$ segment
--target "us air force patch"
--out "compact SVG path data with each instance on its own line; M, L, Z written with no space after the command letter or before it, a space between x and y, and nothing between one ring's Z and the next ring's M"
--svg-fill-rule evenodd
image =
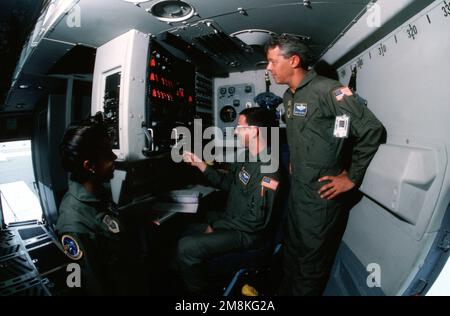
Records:
M295 103L294 105L294 109L293 114L296 116L300 116L305 117L307 113L307 104L303 103Z
M69 235L63 235L61 238L61 243L63 247L65 253L69 258L73 260L77 260L81 259L83 255L83 251L80 248L75 238Z
M250 179L250 174L246 171L243 169L239 172L239 178L241 182L245 185L247 185Z
M117 221L112 218L108 215L105 215L103 219L103 223L107 226L110 231L115 234L120 232L119 223L118 225Z

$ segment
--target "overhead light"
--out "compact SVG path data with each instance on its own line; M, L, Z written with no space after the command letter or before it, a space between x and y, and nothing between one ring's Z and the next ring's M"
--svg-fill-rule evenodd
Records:
M246 10L241 7L240 7L237 9L238 13L239 13L245 16L248 16L248 14Z
M152 1L150 0L123 0L123 1L135 4L137 5L143 3Z
M30 86L26 84L21 84L20 86L19 84L19 89L28 89Z
M150 12L154 17L164 22L179 22L184 21L192 17L195 13L194 8L189 4L183 1L171 0L163 0L156 3L151 7Z
M284 33L280 35L288 35L296 37L302 41L307 42L311 40L312 39L311 36L302 35L298 34L288 33Z
M272 35L275 35L275 33L267 30L259 29L245 29L247 30L242 30L233 33L229 35L237 38L243 42L248 45L254 45L261 46L265 45Z
M268 65L268 61L260 61L256 63L255 66L259 67L262 66L266 67Z

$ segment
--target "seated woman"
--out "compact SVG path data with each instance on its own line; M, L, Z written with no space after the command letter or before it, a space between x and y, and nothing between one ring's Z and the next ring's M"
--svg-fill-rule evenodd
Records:
M59 209L59 216L56 226L56 230L66 254L69 258L81 266L81 288L87 294L93 295L116 294L124 294L131 289L127 280L127 273L134 268L126 268L125 261L123 232L124 228L117 214L112 210L111 192L102 185L113 178L115 155L112 150L110 139L105 128L100 124L91 124L87 126L77 126L69 128L66 132L60 145L60 151L64 168L70 173L69 188L63 199Z

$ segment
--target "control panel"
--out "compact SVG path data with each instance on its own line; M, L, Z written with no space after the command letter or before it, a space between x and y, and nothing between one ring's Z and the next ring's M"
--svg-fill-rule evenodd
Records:
M236 125L237 123L239 113L246 108L255 106L253 99L255 95L255 88L253 84L249 83L243 83L245 84L227 85L218 87L216 92L217 100L217 111L216 115L217 119L217 126L223 130L227 138L233 135L228 135Z
M105 81L104 100L103 104L104 120L106 126L110 137L112 142L112 149L120 149L119 130L119 114L120 92L120 85L121 73L116 71L116 73L106 76Z
M195 112L195 67L191 64L183 60L177 58L155 41L153 39L150 43L150 54L148 63L147 98L147 105L146 109L147 117L147 127L152 134L152 151L169 150L175 141L171 137L173 129L179 126L188 126L192 123Z
M196 71L195 80L195 88L196 104L196 108L197 112L202 112L211 113L213 105L213 82L212 78L205 74Z

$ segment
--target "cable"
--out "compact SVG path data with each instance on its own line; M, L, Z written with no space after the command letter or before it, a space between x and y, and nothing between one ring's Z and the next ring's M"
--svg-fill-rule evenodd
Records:
M18 220L18 218L10 205L7 200L5 196L0 189L0 200L2 195L4 199L4 200L9 208L9 209L13 215L16 223ZM3 213L3 209L2 207L2 211Z

